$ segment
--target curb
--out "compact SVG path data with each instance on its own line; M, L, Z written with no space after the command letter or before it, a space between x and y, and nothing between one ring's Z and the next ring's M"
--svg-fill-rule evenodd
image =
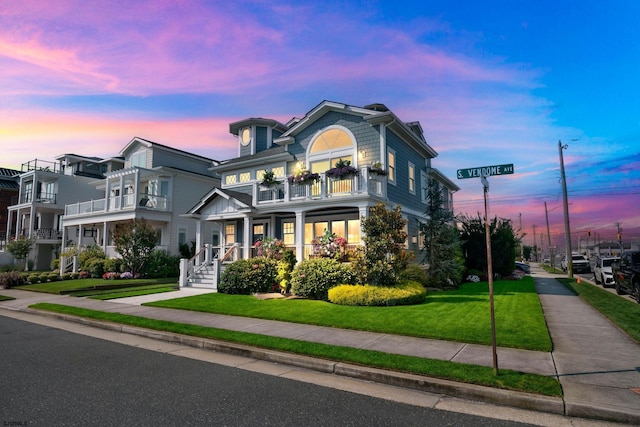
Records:
M298 367L315 371L432 393L495 404L562 415L566 415L564 399L521 392L494 388L417 375L391 371L316 358L209 339L153 330L57 313L47 312L27 308L15 310L31 314L72 322L88 326L187 346ZM590 417L602 418L602 412L594 413L591 407ZM608 419L620 420L620 416ZM577 407L575 412L581 412Z

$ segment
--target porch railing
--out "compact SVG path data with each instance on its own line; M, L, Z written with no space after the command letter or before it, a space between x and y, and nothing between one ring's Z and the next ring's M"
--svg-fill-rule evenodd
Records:
M65 206L65 216L78 216L96 213L111 212L125 210L143 209L148 210L161 211L165 212L170 210L170 205L168 197L141 193L136 196L132 194L127 194L122 196L112 197L69 204Z
M313 199L327 199L337 197L365 194L371 195L383 198L386 196L386 180L382 177L370 175L367 167L362 167L359 175L344 179L330 178L323 173L319 182L311 185L305 185L291 184L286 180L276 186L272 186L267 188L262 186L257 182L253 183L253 195L254 205L274 203L281 203L298 200Z

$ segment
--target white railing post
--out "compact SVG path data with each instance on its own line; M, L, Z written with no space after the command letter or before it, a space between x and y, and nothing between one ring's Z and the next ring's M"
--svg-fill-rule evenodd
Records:
M189 260L187 259L184 258L180 259L180 268L179 283L179 287L184 287L188 286L188 280Z
M212 252L211 245L209 244L205 244L204 263L206 265L210 265L212 260Z

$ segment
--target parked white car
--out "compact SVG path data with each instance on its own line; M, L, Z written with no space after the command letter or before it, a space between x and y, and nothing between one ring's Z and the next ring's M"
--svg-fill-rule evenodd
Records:
M601 284L605 287L613 287L615 283L614 280L611 267L614 262L621 259L618 257L603 257L597 259L594 269L594 280L596 284Z

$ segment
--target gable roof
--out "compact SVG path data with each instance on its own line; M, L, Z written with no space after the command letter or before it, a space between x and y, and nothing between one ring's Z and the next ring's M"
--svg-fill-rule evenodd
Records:
M133 148L136 144L140 144L148 148L154 148L172 152L184 156L193 158L199 160L203 160L215 164L220 163L213 159L178 149L162 144L141 138L136 136L120 151L120 156L125 156L127 152Z
M204 209L218 198L223 198L229 200L233 199L233 200L237 201L240 206L246 209L251 209L252 200L252 196L248 194L229 190L225 190L215 187L208 193L192 208L183 216L197 216L201 214Z

